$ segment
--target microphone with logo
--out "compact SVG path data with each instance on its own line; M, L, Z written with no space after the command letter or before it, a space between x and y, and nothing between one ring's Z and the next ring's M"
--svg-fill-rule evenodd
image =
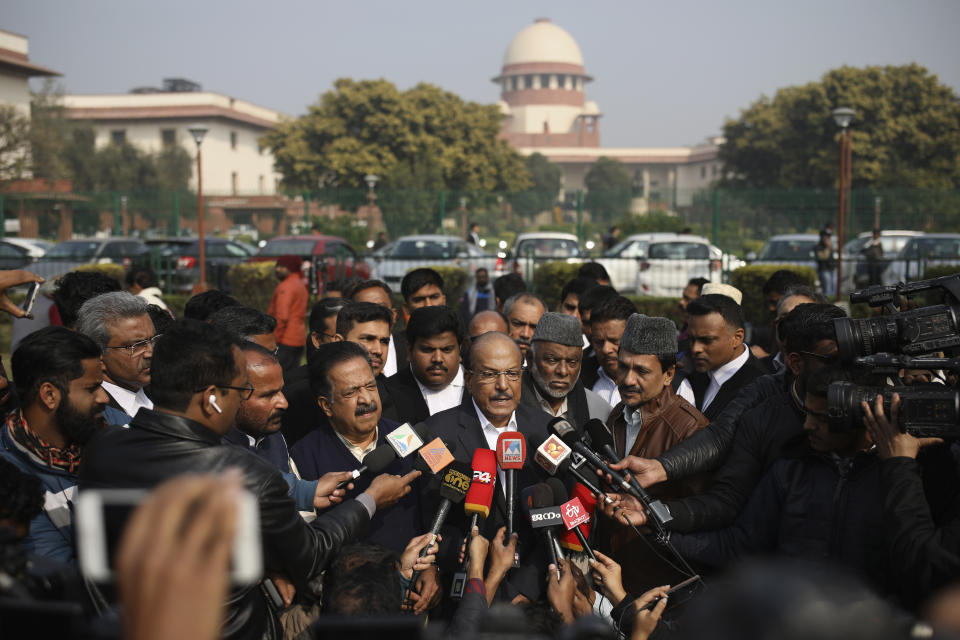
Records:
M471 485L472 469L464 462L452 460L446 467L442 474L439 489L441 501L430 527L431 543L422 549L419 555L423 557L427 555L427 550L435 541L453 505L464 501ZM420 575L420 571L414 571L410 581L410 588L415 585ZM404 596L405 601L409 595L409 586L408 591Z
M597 500L602 500L608 504L614 501L602 492L590 478L581 472L579 468L585 461L582 456L572 456L572 450L555 435L550 435L537 450L535 456L535 461L551 475L555 475L559 472L569 474L580 484L592 491Z
M596 560L596 557L588 542L591 520L596 501L587 489L579 483L575 485L573 497L568 500L568 493L565 486L556 478L549 478L547 483L553 491L555 503L560 505L563 522L567 530L560 536L559 543L561 547L578 552L586 552L591 559Z
M465 568L470 556L469 552L472 536L473 527L477 526L479 519L488 517L492 503L495 488L497 468L496 454L492 449L481 448L474 451L472 463L472 480L464 502L465 513L472 517L467 532L464 559L461 568L454 576L451 589L451 597L458 599L462 597L466 581L466 575Z
M380 445L364 457L360 468L353 470L351 480L343 481L337 485L337 489L341 489L365 472L375 475L382 473L394 460L408 456L422 447L425 432L420 425L413 427L405 423L386 436L386 443Z
M544 534L551 563L557 567L557 580L560 581L559 559L563 558L562 552L557 544L553 528L563 524L563 519L560 508L555 505L553 491L550 486L545 483L538 483L525 488L522 493L522 501L523 507L530 521L532 528L541 530Z
M516 471L522 468L526 459L526 442L522 433L504 431L498 436L496 451L497 463L500 469L504 471L505 481L505 492L507 517L506 522L506 540L515 532L514 519L516 496L515 475Z
M422 446L418 451L418 455L414 463L414 468L421 471L425 475L436 476L455 460L452 451L455 451L455 446L452 442L448 443L437 436L435 439Z

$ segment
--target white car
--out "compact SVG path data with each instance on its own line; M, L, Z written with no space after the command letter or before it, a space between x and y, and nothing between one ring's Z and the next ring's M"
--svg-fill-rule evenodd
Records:
M628 237L625 242L634 242L625 248L628 256L609 259L621 261L615 268L618 272L621 268L634 270L634 287L625 287L638 295L679 298L685 286L692 278L703 278L715 282L722 281L722 251L700 236L670 233L651 233ZM612 284L614 276L607 263L603 262L611 274ZM614 247L608 253L614 252L618 247Z
M453 236L427 234L403 236L375 251L369 260L371 267L371 278L382 280L397 291L405 274L414 268L436 266L456 266L464 268L468 274L468 282L472 283L475 271L479 268L486 268L491 275L497 262L497 257L488 253L459 237Z
M532 278L536 267L543 263L560 260L570 263L583 263L584 256L580 249L577 235L559 232L534 232L518 234L512 247L505 257L498 260L494 276L498 277L507 273L519 273L528 283Z
M956 265L957 271L960 272L960 234L950 233L931 233L916 237L910 239L884 273L883 278L884 282L908 282L921 279L927 266Z
M870 277L867 260L861 252L872 238L872 230L861 233L844 245L843 252L843 291L850 291L868 286ZM883 253L883 272L888 267L911 238L922 236L922 232L907 230L882 230L880 240ZM881 284L893 284L885 281Z

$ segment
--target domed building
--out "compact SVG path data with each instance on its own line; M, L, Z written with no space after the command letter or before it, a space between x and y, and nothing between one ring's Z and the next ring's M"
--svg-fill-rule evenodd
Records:
M568 191L583 188L585 175L599 157L615 158L627 166L634 178L634 211L643 212L652 207L673 209L690 203L695 192L708 187L720 177L720 164L717 158L719 138L711 139L700 145L688 147L650 148L600 147L599 119L602 115L596 102L588 100L585 87L595 79L587 73L581 49L571 34L548 19L542 17L519 32L509 44L504 55L501 71L493 80L501 89L499 105L504 117L501 136L525 156L537 152L563 168L563 188Z

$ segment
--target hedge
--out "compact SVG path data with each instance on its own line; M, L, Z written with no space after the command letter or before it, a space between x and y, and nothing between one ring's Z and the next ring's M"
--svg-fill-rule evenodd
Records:
M444 283L443 292L446 297L447 302L447 306L456 309L459 307L459 302L467 289L468 273L463 267L434 265L429 267L438 273L442 278Z
M631 295L626 297L636 306L639 313L653 317L665 317L671 319L679 327L683 325L684 318L679 306L679 299L671 297L653 297L635 296Z
M242 263L232 265L227 272L227 282L232 296L244 305L266 312L273 294L278 282L275 272L276 262L270 261L266 262Z
M924 270L923 279L925 280L949 275L960 274L960 264L954 264L952 265L941 265L929 266Z
M533 291L545 301L548 310L553 310L557 308L560 302L560 295L565 284L576 277L581 265L576 263L571 264L564 261L553 261L543 263L535 269L533 277Z
M816 287L818 283L817 275L814 269L809 267L796 265L751 265L738 268L730 274L730 284L740 290L743 294L742 308L747 321L760 324L767 324L769 319L762 293L762 287L772 274L781 270L786 270L794 272L801 276L808 285Z
M98 272L108 276L116 280L122 289L126 291L125 279L126 273L122 265L111 263L101 263L97 264L87 264L76 267L75 271L84 272Z

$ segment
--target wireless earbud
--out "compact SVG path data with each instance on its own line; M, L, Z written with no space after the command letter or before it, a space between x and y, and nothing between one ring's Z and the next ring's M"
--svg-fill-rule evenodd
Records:
M223 413L217 402L216 396L214 394L210 394L209 399L210 404L217 413L221 414Z

